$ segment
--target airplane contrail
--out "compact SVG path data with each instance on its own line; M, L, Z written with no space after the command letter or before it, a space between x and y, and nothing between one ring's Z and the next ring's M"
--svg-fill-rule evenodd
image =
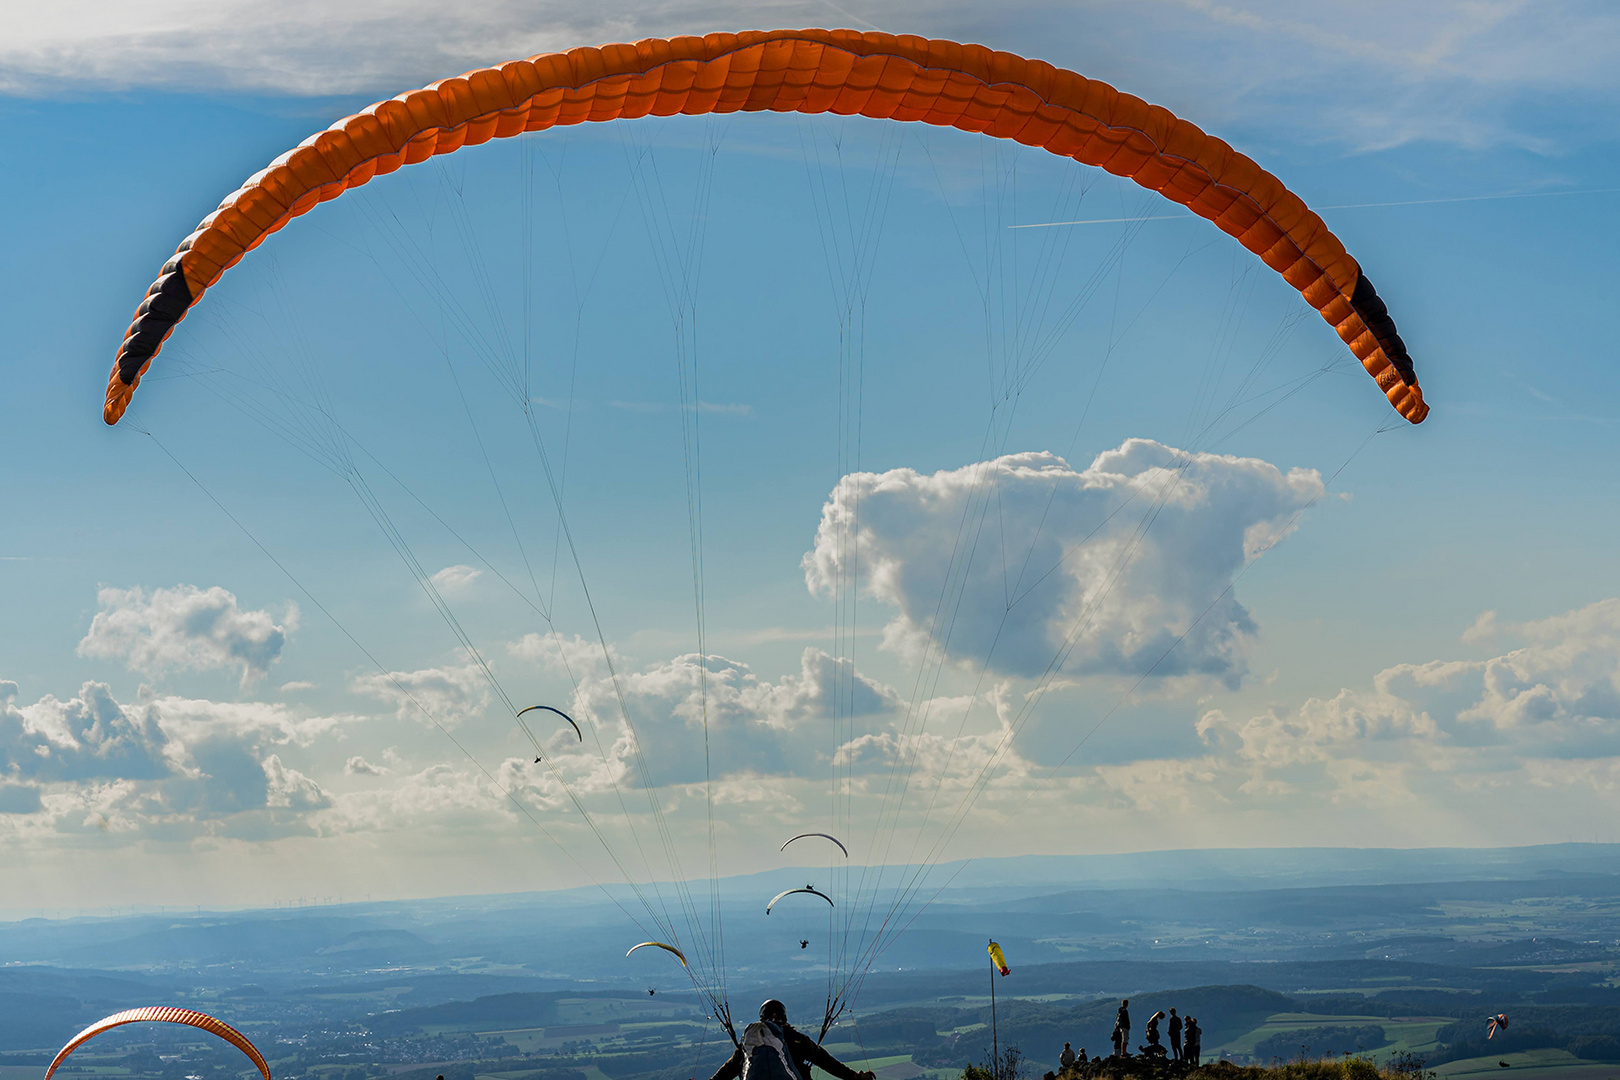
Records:
M1335 205L1318 207L1317 210L1331 210L1388 207L1499 200L1587 195L1620 192L1620 188L1497 194ZM1106 218L1019 224L1006 226L1010 229L1021 229L1113 223L1129 223L1162 220L1193 220L1197 215L1183 213L1136 217Z

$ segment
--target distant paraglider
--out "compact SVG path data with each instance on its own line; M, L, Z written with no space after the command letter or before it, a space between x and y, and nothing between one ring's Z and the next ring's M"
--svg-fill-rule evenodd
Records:
M774 906L785 897L796 894L807 894L816 896L824 900L832 907L836 907L831 897L824 893L819 891L812 884L801 888L786 890L776 895L767 905L766 913L769 914Z
M173 1023L194 1027L223 1039L239 1049L253 1062L265 1080L271 1080L271 1073L263 1056L248 1038L228 1024L204 1013L175 1007L150 1006L128 1010L110 1015L87 1027L76 1035L58 1052L46 1071L43 1080L48 1080L65 1059L82 1044L110 1029L130 1023L149 1022Z
M662 949L672 954L679 960L683 967L687 967L687 958L681 950L672 945L654 941L646 941L633 946L625 954L627 958L636 951L648 947L653 947Z
M783 844L779 850L785 851L789 844L801 839L810 838L823 838L838 846L846 858L850 856L844 844L830 834L818 832L811 832L793 836Z
M1509 1025L1509 1021L1505 1014L1498 1013L1488 1018L1487 1040L1491 1039L1498 1029L1505 1031Z
M633 946L625 953L626 957L643 948L652 947L664 950L675 956L682 963L683 968L687 967L687 959L684 953L674 946L665 943L653 941L646 941ZM650 997L656 994L656 987L648 987L647 992Z
M519 719L528 712L539 710L552 712L569 723L575 731L579 741L583 743L583 735L577 723L565 712L547 705L532 705L519 711L517 715Z

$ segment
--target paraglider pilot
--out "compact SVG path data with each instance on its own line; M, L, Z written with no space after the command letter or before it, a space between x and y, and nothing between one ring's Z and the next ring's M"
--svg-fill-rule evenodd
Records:
M875 1073L868 1071L856 1071L841 1063L812 1039L788 1024L785 1005L779 1000L769 999L760 1006L760 1021L748 1025L738 1047L727 1062L714 1073L710 1080L810 1080L812 1064L839 1080L875 1080Z

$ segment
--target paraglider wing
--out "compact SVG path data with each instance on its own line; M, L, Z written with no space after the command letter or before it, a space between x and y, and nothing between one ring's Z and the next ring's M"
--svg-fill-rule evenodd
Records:
M204 1013L182 1008L150 1006L128 1010L108 1016L87 1027L71 1039L55 1056L44 1075L44 1080L48 1080L65 1059L79 1046L100 1034L115 1027L137 1022L161 1022L181 1024L197 1028L227 1041L243 1052L259 1070L265 1080L271 1080L270 1070L263 1056L248 1038L228 1024Z
M1488 1022L1487 1039L1492 1038L1498 1029L1506 1030L1509 1025L1508 1018L1503 1014L1498 1014L1488 1018Z
M795 894L807 894L816 896L824 900L832 907L836 907L831 897L811 887L806 887L786 890L776 895L767 905L766 911L768 915L777 902L781 901L784 897Z
M721 33L572 49L473 71L381 102L329 126L248 179L184 239L151 285L123 339L107 384L103 420L117 424L151 362L188 310L239 260L294 218L378 176L469 145L565 125L658 115L751 112L831 113L947 126L1018 142L1124 176L1211 221L1273 268L1331 324L1403 418L1418 424L1428 412L1407 352L1384 303L1342 243L1302 200L1251 159L1169 111L1074 72L982 46L873 32L811 29Z
M654 947L665 950L674 955L681 963L683 967L687 966L687 960L683 952L674 946L660 942L648 941L637 944L629 949L625 955L628 957L637 950L648 947Z
M538 710L548 711L556 714L566 721L573 727L580 742L584 742L582 733L577 723L567 714L556 708L545 705L533 705L520 710L517 715L520 719L527 712Z
M836 838L829 834L817 832L798 834L791 838L782 845L780 850L786 851L787 846L797 840L814 837L823 838L838 846L847 859L849 855L847 848Z
M1011 973L1003 952L999 944L992 940L988 946L988 953L1000 975L1005 976Z

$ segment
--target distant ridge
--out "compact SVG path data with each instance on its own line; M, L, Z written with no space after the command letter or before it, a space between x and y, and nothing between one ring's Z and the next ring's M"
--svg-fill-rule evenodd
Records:
M1236 891L1356 885L1522 880L1555 876L1620 874L1620 844L1567 842L1556 844L1493 848L1448 848L1274 847L1187 849L1080 855L1022 855L956 860L935 865L929 873L930 892L948 882L938 902L979 902L990 889L998 900L1077 889L1173 889L1189 891ZM407 899L310 907L307 912L374 911L452 901L490 909L529 903L542 896L550 903L593 905L604 903L602 890L594 886L506 893L445 894ZM720 879L720 892L725 901L749 901L778 881L795 882L818 867L788 866ZM38 909L0 913L0 918L24 919ZM245 905L207 909L200 912L261 910ZM895 865L887 870L897 882L910 867ZM620 899L631 894L627 887L609 885L608 890ZM126 914L157 914L155 909L124 909Z

